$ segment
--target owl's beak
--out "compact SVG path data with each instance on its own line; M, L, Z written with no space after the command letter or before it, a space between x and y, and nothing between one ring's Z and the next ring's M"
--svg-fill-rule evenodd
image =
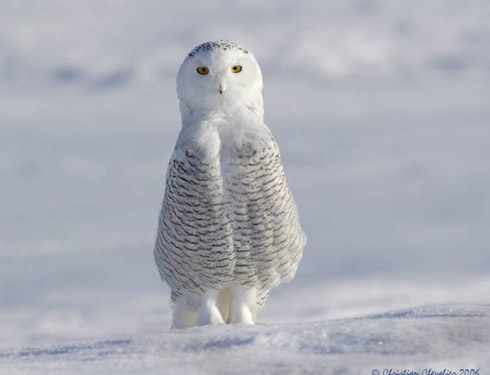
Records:
M225 91L226 89L226 87L222 82L219 87L219 92L221 96Z

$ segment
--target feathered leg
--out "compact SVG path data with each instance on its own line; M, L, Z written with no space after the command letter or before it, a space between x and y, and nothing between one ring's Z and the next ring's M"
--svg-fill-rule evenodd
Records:
M197 322L198 313L197 308L190 305L187 301L185 297L182 297L178 300L177 300L173 314L171 329L179 329L191 327L195 326Z
M218 324L225 324L218 307L219 290L207 290L201 297L201 303L200 307L197 321L197 325Z
M255 324L257 317L258 308L257 303L257 292L256 288L247 288L241 285L234 285L231 291L232 295L231 302L230 323L234 323Z

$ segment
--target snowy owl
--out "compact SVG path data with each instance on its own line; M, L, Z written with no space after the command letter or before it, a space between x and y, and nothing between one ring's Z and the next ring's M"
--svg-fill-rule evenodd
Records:
M177 91L182 119L182 128L168 166L165 191L154 252L155 259L161 278L171 287L171 299L174 307L172 328L181 328L209 324L242 323L255 324L259 310L265 304L271 289L293 278L301 259L306 238L300 225L296 206L286 181L277 143L264 121L262 90L263 86L261 70L252 53L237 44L224 41L204 43L194 48L186 57L179 70L177 78Z

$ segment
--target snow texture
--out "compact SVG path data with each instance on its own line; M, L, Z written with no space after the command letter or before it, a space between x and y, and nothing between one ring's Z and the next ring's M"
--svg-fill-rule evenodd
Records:
M28 371L35 373L65 374L71 372L92 374L97 373L124 374L129 373L152 374L234 374L267 373L276 374L291 373L314 374L367 374L378 368L407 369L421 373L427 367L439 372L445 369L458 372L461 367L485 370L490 364L488 353L490 346L490 307L470 305L452 306L436 306L371 315L366 317L291 324L276 326L252 326L242 325L208 326L92 342L84 342L46 347L26 348L18 350L0 352L0 358L5 373L14 374Z
M305 373L370 374L373 369L471 368L479 365L481 375L489 369L488 312L490 289L490 162L490 3L485 0L414 0L278 1L196 2L144 1L0 0L0 374L153 373ZM167 162L181 127L174 81L181 61L191 48L206 40L230 39L252 50L263 70L265 118L280 146L288 183L296 199L302 223L309 240L295 280L275 290L260 319L266 326L203 327L181 332L167 332L170 322L169 291L159 280L152 254Z

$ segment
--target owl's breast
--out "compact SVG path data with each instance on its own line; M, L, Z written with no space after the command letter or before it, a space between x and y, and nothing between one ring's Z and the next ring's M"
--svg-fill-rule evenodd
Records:
M304 246L304 236L300 226L294 201L286 183L278 148L270 132L259 137L249 132L223 135L215 129L208 129L198 137L190 137L176 148L167 176L167 187L161 219L161 246L162 262L167 262L173 267L164 267L166 280L172 285L180 285L179 278L186 277L188 284L209 286L218 284L225 285L237 281L246 286L260 285L265 290L291 278L294 274ZM174 270L182 270L180 274Z

